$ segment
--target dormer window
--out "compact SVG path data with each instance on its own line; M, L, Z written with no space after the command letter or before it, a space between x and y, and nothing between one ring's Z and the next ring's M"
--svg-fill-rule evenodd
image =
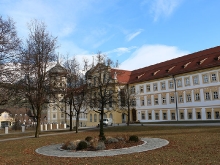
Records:
M209 58L206 58L198 62L199 65L201 65L204 61L208 59Z
M169 72L175 68L175 66L174 66L170 68L166 71Z
M153 75L155 75L161 70L158 70L154 72Z
M182 67L185 68L192 62L189 62L187 63Z
M142 74L136 77L138 78L138 79L142 77L142 76L146 73Z

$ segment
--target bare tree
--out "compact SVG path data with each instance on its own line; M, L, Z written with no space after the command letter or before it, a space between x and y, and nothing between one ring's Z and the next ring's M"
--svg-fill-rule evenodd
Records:
M130 121L131 113L131 109L135 107L136 105L136 95L135 91L133 87L129 87L129 84L125 84L127 85L119 86L118 99L120 100L118 101L119 107L119 112L123 113L124 114L128 117L127 122L127 126L129 126L131 119Z
M89 106L91 110L96 112L100 114L101 119L100 120L100 131L99 138L101 139L105 139L103 125L103 117L105 112L109 110L109 111L113 110L114 103L116 96L115 86L116 86L114 75L111 74L111 67L113 64L113 62L105 56L100 53L99 51L96 57L96 66L95 66L86 73L86 76L88 88L87 93L90 97L90 104Z
M85 113L86 109L86 90L87 88L85 78L83 72L83 71L80 67L80 66L75 57L71 60L67 60L64 64L64 66L67 70L67 89L65 95L64 100L69 107L69 111L64 112L70 117L70 131L72 131L72 119L74 115L76 118L76 133L78 133L79 121L79 116L81 113ZM85 59L85 62L84 69L88 68L86 67L87 63Z
M39 137L40 129L40 124L41 114L43 109L45 105L48 101L48 96L51 91L50 90L49 82L47 74L47 70L50 62L55 61L56 38L52 36L46 31L46 27L44 23L34 20L29 25L29 31L30 31L28 39L26 40L26 44L23 52L20 58L21 69L21 73L25 81L22 84L23 88L22 89L33 111L33 113L37 120L37 125L35 133L35 137Z
M15 63L21 49L21 40L18 38L15 26L15 24L11 18L9 18L6 20L4 20L1 15L0 18L0 91L1 89L0 96L0 105L5 105L11 99L12 99L16 92L15 90L16 88L11 84L17 81L18 73L17 74Z

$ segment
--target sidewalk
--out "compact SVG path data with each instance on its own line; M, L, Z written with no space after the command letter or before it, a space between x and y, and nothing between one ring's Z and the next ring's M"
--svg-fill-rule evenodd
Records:
M44 134L40 135L40 137L45 136L52 136L60 134L66 134L75 133L75 131L68 131L70 129L57 129L58 130L41 131L44 132L49 132L47 133L49 134ZM4 139L0 140L0 142L15 140L30 138L32 138L35 136L33 135L31 136L26 136L11 138ZM88 130L94 130L99 128L93 127L80 127L79 130L79 132L82 132ZM2 136L6 135L5 136L12 134L23 134L32 132L35 133L35 131L27 131L25 132L20 132L5 134L0 134ZM58 132L60 131L67 131L69 132ZM50 132L57 132L55 133L49 133Z

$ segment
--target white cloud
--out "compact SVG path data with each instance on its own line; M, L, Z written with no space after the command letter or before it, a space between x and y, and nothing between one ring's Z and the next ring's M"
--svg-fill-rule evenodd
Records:
M104 53L109 55L114 53L118 55L116 56L120 56L125 53L130 53L132 49L138 48L136 46L132 46L130 47L126 48L128 47L123 47L117 48L107 52Z
M180 4L182 0L155 0L151 3L151 7L150 11L154 18L154 21L156 21L161 17L169 17Z
M187 51L180 50L176 47L175 46L157 45L144 45L138 49L132 54L130 58L121 63L120 68L123 69L129 70L133 70L145 67L151 65L168 60L179 57L190 53Z
M127 35L126 38L127 41L130 41L140 34L143 30L144 29L139 29L139 30L133 33Z

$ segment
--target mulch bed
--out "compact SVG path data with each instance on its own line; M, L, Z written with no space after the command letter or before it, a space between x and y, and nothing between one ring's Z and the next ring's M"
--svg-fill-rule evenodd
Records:
M135 146L140 145L144 143L143 141L133 142L129 141L129 142L120 141L116 143L106 144L105 143L106 149L104 150L115 149L126 148Z
M105 144L106 148L105 150L115 149L126 148L135 146L140 145L144 143L144 141L132 142L134 141L125 141L127 142L123 141L120 141L116 143L111 143ZM79 150L82 151L96 151L94 148L90 147L88 147L88 148L84 150Z

